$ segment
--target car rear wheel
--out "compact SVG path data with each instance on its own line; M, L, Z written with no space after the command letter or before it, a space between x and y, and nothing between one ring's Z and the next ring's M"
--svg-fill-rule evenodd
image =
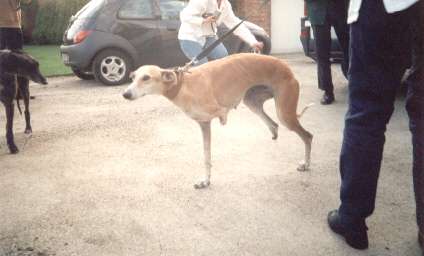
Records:
M129 74L132 69L132 64L130 59L127 54L119 50L113 49L108 49L99 53L95 58L93 62L93 72L96 79L100 82L106 85L119 85L124 83L129 80Z
M94 79L94 75L90 73L84 72L77 68L73 67L71 68L73 73L74 73L74 75L83 80L92 80Z

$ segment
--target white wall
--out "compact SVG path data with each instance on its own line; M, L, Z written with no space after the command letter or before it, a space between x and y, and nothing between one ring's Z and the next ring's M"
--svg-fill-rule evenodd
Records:
M271 25L272 53L277 53L302 52L302 46L299 38L300 32L300 18L303 17L304 9L304 0L272 0L271 11Z

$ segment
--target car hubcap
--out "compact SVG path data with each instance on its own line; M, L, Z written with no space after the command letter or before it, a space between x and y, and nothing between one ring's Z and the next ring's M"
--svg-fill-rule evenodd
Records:
M110 56L102 60L100 67L100 70L103 77L107 80L111 82L117 82L123 79L125 75L126 71L126 65L123 59L119 57L115 56Z

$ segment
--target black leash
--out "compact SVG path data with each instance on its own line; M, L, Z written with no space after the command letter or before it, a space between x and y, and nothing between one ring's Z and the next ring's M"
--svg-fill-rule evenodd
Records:
M244 18L236 25L231 29L224 34L219 38L215 40L212 44L207 47L189 62L182 68L186 70L191 66L208 55L214 48L218 45L227 37L237 29L242 23L248 19L251 15L248 15L248 16ZM261 5L256 11L261 10L264 6L270 2L270 0L263 0L263 1Z

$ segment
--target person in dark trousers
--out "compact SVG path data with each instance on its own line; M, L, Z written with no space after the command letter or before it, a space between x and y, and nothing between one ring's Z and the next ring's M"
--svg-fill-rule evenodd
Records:
M349 29L347 23L347 11L348 1L344 0L306 0L306 4L309 21L311 23L316 45L318 84L319 89L323 90L324 94L321 100L321 104L325 105L330 104L335 100L334 93L334 88L332 80L331 70L330 55L332 39L331 38L331 27L333 27L336 33L340 45L343 52L343 56L342 67L345 75L348 67Z
M349 10L350 36L349 99L348 110L345 117L345 124L343 142L340 157L340 168L341 180L340 197L341 203L339 209L328 212L328 223L331 230L343 236L350 246L357 249L368 249L368 240L366 220L374 211L378 178L382 160L386 126L393 112L396 93L400 86L401 79L407 65L407 58L413 49L413 64L410 74L407 79L408 91L406 99L406 108L408 113L410 130L412 134L413 158L413 176L416 204L417 223L419 231L418 238L421 243L424 230L424 123L423 36L423 23L418 10L424 6L417 0L351 0Z

